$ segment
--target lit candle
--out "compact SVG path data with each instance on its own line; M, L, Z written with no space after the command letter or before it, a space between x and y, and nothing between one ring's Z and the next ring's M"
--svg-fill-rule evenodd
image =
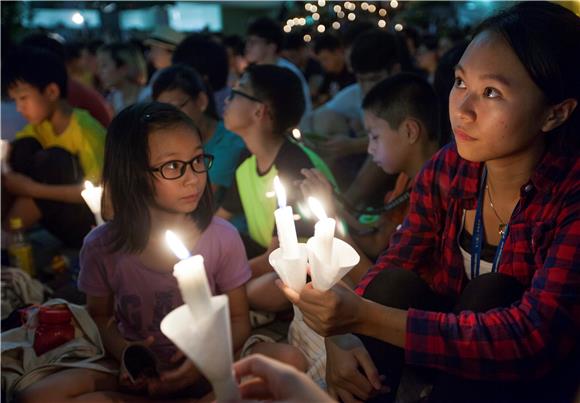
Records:
M274 186L277 197L279 208L274 212L278 236L283 258L290 259L296 258L300 255L292 207L286 205L286 192L277 175L274 179Z
M195 319L201 318L209 312L211 301L211 293L206 274L203 257L200 255L190 256L190 253L177 236L171 231L166 231L166 241L172 251L181 260L175 264L173 274L176 278L184 301L189 308L192 315Z
M88 206L93 213L94 214L97 225L100 225L104 223L101 214L101 202L103 190L101 186L96 187L89 181L85 181L85 189L81 193L81 195Z
M328 217L327 216L320 202L315 197L309 197L308 202L311 210L317 217L319 221L315 225L314 239L316 240L316 253L319 260L324 264L329 266L332 262L332 253L335 227L337 222L333 219Z

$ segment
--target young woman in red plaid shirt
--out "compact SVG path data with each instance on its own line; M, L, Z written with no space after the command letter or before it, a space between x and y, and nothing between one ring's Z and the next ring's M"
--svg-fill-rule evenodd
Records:
M408 217L390 241L390 245L360 284L356 294L340 284L323 293L308 287L299 295L281 285L289 299L300 307L309 326L327 338L327 378L330 394L345 401L360 399L393 400L405 364L428 371L434 386L429 401L571 401L580 381L580 191L579 125L580 19L570 11L551 3L521 3L483 22L456 68L456 81L450 95L450 118L456 142L443 148L424 168L415 180Z

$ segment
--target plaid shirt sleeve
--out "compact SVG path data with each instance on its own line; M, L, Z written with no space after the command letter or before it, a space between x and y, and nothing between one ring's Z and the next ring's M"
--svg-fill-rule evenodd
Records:
M440 151L424 168L414 182L410 197L410 204L409 211L400 229L395 232L391 238L389 246L378 259L376 263L362 279L354 291L362 297L367 286L376 276L380 272L391 267L413 270L421 274L427 274L432 265L433 257L437 254L436 247L440 217L433 212L439 209L434 209L434 200L433 195L439 192L439 187L433 184L440 183L449 183L449 176L444 172L438 172L435 162L443 151Z
M405 348L407 363L436 368L468 378L507 380L540 377L549 371L557 360L566 356L577 342L580 325L580 187L576 186L576 190L569 194L557 217L555 235L542 266L536 271L530 287L519 302L508 308L495 309L484 313L462 312L458 314L437 313L412 309L408 310L407 332Z
M515 260L534 271L531 283L519 302L508 308L500 308L481 313L466 311L456 314L409 309L406 329L405 358L408 364L435 368L469 379L511 380L536 378L545 374L577 345L580 334L580 183L578 175L580 163L576 163L565 187L552 190L560 193L563 201L556 206L551 200L544 199L541 205L532 205L531 209L549 211L554 221L554 230L543 244L546 248L542 260L536 254L532 260L521 261L529 248L529 240L516 240L506 248ZM464 174L455 170L456 161L446 153L434 157L417 177L412 194L409 213L401 229L393 235L389 247L363 279L355 291L362 296L366 287L380 271L396 267L413 270L432 285L433 276L440 282L457 285L462 282L442 262L449 261L450 250L440 247L449 228L444 231L451 177ZM504 261L500 271L510 274L512 261ZM476 176L470 174L471 181ZM469 187L477 187L472 182Z

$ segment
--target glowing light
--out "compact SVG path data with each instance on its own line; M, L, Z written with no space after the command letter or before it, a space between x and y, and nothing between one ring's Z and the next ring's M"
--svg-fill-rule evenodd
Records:
M393 8L397 8L398 6L398 2L397 0L393 0L390 2L390 6Z
M73 23L79 25L83 24L85 20L83 16L78 12L75 12L72 16L71 18Z
M318 219L319 220L323 220L327 218L328 218L326 213L320 201L314 197L308 197L308 203L310 208L313 213Z
M335 5L333 8L334 12L337 13L341 11L342 9L340 5Z
M353 21L356 19L356 15L353 13L349 13L348 16L348 20Z
M336 21L332 23L332 28L336 30L340 29L340 25L341 26L339 22L337 21Z
M314 13L317 12L318 8L317 6L313 5L312 5L310 9L310 12Z
M300 18L300 25L304 26L306 23L306 19L304 18Z
M294 26L295 24L293 19L289 19L288 21L287 19L286 25L290 27Z
M300 130L297 128L296 128L292 130L292 135L296 140L300 140L302 136Z
M167 230L165 234L165 238L167 243L169 247L176 256L181 260L188 259L191 255L187 249L181 241L176 235L173 231Z
M318 6L323 7L326 5L326 1L324 0L318 0Z
M309 34L305 34L307 35L304 35L303 40L306 42L310 42L312 38L311 37Z
M368 11L368 12L373 13L376 11L376 6L372 4L370 6L369 4Z
M361 9L363 10L367 10L369 6L367 2L363 2L361 5Z
M312 14L312 17L314 21L318 21L320 19L320 15L321 14L316 13Z
M287 25L286 24L283 28L284 32L289 33L290 33L292 29L291 26Z
M337 14L337 15L339 18L343 18L345 17L345 13L343 11L339 11Z
M318 25L317 30L317 31L321 33L325 32L325 28L326 29L324 25L320 24L322 25Z
M384 28L386 25L386 21L382 19L381 18L378 22L378 26L381 28Z
M306 9L304 10L310 11L312 6L312 4L308 3L306 3L304 7Z
M381 17L385 17L387 15L387 11L384 9L380 9L379 12L378 12Z
M280 180L278 176L275 176L273 184L274 184L274 187L277 198L279 208L281 208L285 207L287 202L287 198L285 189Z
M396 24L394 27L395 30L399 32L403 30L403 25L401 24Z

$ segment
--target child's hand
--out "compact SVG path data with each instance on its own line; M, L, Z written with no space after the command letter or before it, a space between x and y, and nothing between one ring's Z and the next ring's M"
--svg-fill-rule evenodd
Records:
M132 365L124 362L125 354L123 354L119 375L119 387L126 390L137 391L143 390L146 388L148 380L151 374L145 371L136 376L132 376L127 367ZM130 342L127 346L124 351L133 346L140 346L148 349L154 342L154 336L149 336L146 340Z
M173 364L183 361L177 368L167 371L162 372L158 379L150 379L147 386L148 391L151 396L165 396L181 390L196 383L200 376L200 374L198 370L191 360L185 358L184 354L180 350L169 360Z
M37 184L37 182L25 175L15 172L7 172L2 174L2 182L5 187L10 193L15 195L31 197L35 197L35 187Z
M300 184L300 188L305 198L312 196L317 198L323 205L328 216L330 217L334 216L334 208L332 194L333 194L332 185L321 172L315 169L302 169L301 172L305 179Z

